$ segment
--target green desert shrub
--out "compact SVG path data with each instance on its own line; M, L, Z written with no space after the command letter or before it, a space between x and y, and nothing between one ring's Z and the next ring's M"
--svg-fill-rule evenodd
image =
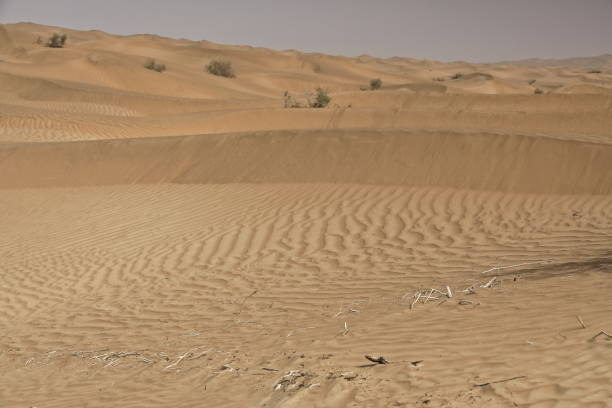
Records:
M309 103L311 104L309 104L311 108L324 108L331 102L331 98L328 93L328 91L320 87L316 89L315 94L314 100Z
M65 44L67 39L67 35L65 34L59 35L61 34L55 33L49 38L49 39L46 45L47 47L54 48L63 48Z
M382 86L382 80L379 78L375 78L377 79L372 79L370 82L370 89L373 90L379 90Z
M230 78L236 77L233 71L232 65L230 61L216 60L212 60L206 67L206 69L210 74L223 77Z
M166 70L166 66L163 64L157 64L155 60L153 58L146 63L144 67L150 70L152 70L158 72L162 72Z

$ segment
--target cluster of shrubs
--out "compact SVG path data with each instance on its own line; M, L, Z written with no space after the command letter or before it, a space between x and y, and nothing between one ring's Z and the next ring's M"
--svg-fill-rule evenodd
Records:
M373 90L377 90L381 89L382 85L382 80L379 78L375 78L377 79L372 79L370 82L370 89Z
M206 64L206 69L210 74L223 77L230 78L236 77L233 71L232 65L230 61L218 60L212 60L207 66Z
M144 67L147 69L152 70L158 72L162 72L166 70L166 66L163 64L157 64L155 60L153 59L152 59L147 62Z
M65 34L59 35L61 34L55 33L49 38L49 39L45 45L48 47L53 48L63 48L67 40L67 35ZM38 41L36 42L40 44L42 41L39 36Z
M283 94L285 108L326 108L331 101L331 98L327 90L323 88L319 87L315 90L314 95L310 95L306 97L306 102L303 103L298 101L287 91Z

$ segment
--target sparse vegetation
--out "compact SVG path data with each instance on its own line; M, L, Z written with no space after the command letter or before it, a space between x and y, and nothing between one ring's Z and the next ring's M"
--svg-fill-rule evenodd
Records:
M442 77L436 77L431 79L434 81L440 82L444 82L446 79Z
M210 74L223 77L230 78L236 77L233 71L232 65L230 61L216 60L212 60L206 67L206 69Z
M529 86L530 85L533 85L536 81L535 79L532 79L528 81Z
M455 73L455 74L451 76L452 81L453 80L456 80L462 78L463 76L463 74L461 73Z
M534 94L542 94L545 92L542 89L538 88L537 87L534 91Z
M287 91L285 91L283 95L284 105L285 108L303 108L304 106L303 104L299 102Z
M63 48L65 44L67 39L67 35L65 34L59 35L61 34L55 33L49 38L49 39L46 45L47 47L54 48Z
M284 107L287 108L325 108L331 101L331 97L329 96L328 91L320 87L315 90L314 94L311 93L306 95L302 98L305 102L301 102L287 91L285 91L283 95Z
M589 70L588 73L594 74L598 74L602 73L602 71L597 69L592 69L594 70Z
M382 85L382 80L379 78L375 79L372 79L370 82L370 89L373 90L377 90L381 89Z
M331 98L326 90L320 87L316 89L316 91L314 101L310 101L310 107L313 108L324 108L331 102Z
M155 60L154 59L150 59L144 67L150 70L152 70L158 72L162 72L166 70L166 66L163 64L157 64Z

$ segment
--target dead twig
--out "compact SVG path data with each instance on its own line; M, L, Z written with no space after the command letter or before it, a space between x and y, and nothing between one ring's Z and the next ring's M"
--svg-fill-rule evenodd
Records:
M497 277L493 277L493 278L489 280L486 284L482 285L481 284L481 288L487 288L491 287L491 286L497 279Z
M347 322L345 320L344 325L344 330L342 334L343 336L347 334L349 330Z
M588 341L590 342L594 342L596 338L597 338L602 335L609 339L612 339L612 335L611 335L606 332L602 330L594 336L589 339Z
M416 298L412 303L410 307L410 310L412 310L414 306L419 300L421 296L421 294L419 291L418 296L416 296Z
M518 376L510 378L494 381L484 383L476 384L475 385L475 386L482 387L493 384L506 382L518 379L526 378L528 376Z
M587 327L580 315L576 315L576 318L582 327L582 329L586 329Z
M177 366L185 359L190 357L194 354L190 351L180 356L178 356L177 361L165 367L163 370L167 370L171 368L173 368Z
M368 360L374 363L381 364L389 364L389 361L388 361L382 356L375 358L368 355L363 356Z
M254 291L245 297L242 301L239 307L239 309L237 313L237 315L240 315L242 311L244 305L247 300L251 297L255 295L258 291L259 290L254 290Z
M512 265L505 266L501 266L493 267L479 273L483 274L496 270L500 270L512 268L521 266L539 264L548 263L552 261L550 260L544 260L542 261L538 261L521 263Z

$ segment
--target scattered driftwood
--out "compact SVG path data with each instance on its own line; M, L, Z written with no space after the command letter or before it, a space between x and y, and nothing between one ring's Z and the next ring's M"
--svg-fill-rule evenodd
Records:
M368 360L374 363L381 364L389 364L389 361L388 361L382 356L375 358L368 355L363 356Z
M594 342L598 337L603 335L604 336L608 339L612 339L612 335L611 335L606 332L602 330L594 336L589 339L588 341L590 342Z
M582 329L586 329L587 327L580 315L576 315L576 318L582 327Z
M475 384L475 386L482 387L487 386L493 384L506 382L524 378L526 378L526 376L518 376L510 378L494 381L483 383Z

